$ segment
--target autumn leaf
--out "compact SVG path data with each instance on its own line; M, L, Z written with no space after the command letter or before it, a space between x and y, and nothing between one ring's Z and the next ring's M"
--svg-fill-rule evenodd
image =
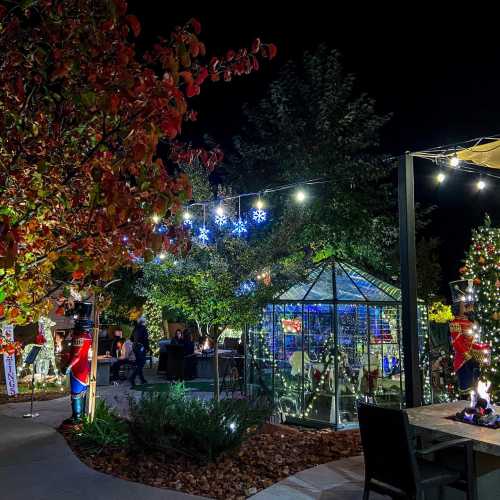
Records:
M135 37L139 36L141 30L141 26L139 21L135 15L126 15L126 20L132 31Z

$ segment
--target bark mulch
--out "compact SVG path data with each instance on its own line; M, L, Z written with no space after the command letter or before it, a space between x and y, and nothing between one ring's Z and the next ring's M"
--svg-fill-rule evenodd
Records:
M169 456L158 453L133 453L127 450L104 450L97 454L91 454L79 447L78 442L70 431L62 431L73 450L83 462L96 470L129 480L157 487L180 490L187 493L225 500L242 500L279 481L302 470L321 464L362 453L359 432L354 430L336 432L331 430L301 430L284 426L280 426L269 432L264 431L249 438L240 449L222 456L214 463L203 464L183 456Z
M16 396L9 396L4 393L0 393L0 405L10 403L27 402L31 401L31 393L23 393ZM46 401L63 397L69 393L58 391L52 392L43 392L35 393L34 397L34 401Z

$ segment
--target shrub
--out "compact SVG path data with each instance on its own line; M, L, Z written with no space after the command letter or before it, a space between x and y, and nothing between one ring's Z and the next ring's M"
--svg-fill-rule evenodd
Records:
M128 444L129 432L128 424L111 409L107 405L104 400L97 399L94 419L92 423L87 419L84 420L80 429L75 433L81 445L91 451L99 453L106 448L120 448Z
M207 401L186 397L183 385L173 385L169 392L144 394L139 401L130 400L131 428L135 441L146 449L164 451L176 451L204 461L211 461L224 452L238 447L270 414L270 408L257 406L244 399L225 399L219 402L212 400Z

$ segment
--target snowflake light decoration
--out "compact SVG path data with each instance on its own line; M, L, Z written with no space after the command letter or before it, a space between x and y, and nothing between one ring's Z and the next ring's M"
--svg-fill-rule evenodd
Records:
M237 236L242 236L242 235L247 233L247 231L246 222L240 218L235 222L233 224L233 228L232 233Z
M258 224L265 222L267 218L267 212L261 208L257 208L253 210L252 217L254 221Z
M198 237L199 241L203 244L207 244L209 240L209 229L205 227L207 226L202 226L201 228L200 226L198 233Z
M227 222L228 218L227 217L224 213L217 213L215 216L215 222L219 227L223 227Z
M188 218L185 218L183 222L184 226L188 228L192 228L193 224L193 220Z

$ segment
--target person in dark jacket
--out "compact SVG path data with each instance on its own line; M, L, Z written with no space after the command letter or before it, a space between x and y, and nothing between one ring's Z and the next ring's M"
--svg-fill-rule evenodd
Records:
M196 359L194 355L195 349L195 345L192 339L192 336L189 330L186 329L183 334L184 360L184 367L185 377L187 380L191 380L195 378L196 368Z
M132 387L135 386L135 381L138 376L142 384L146 384L147 382L143 374L143 369L146 362L146 356L149 349L149 341L148 332L145 323L145 317L140 317L132 333L133 349L135 357L135 368L131 375L130 380Z

